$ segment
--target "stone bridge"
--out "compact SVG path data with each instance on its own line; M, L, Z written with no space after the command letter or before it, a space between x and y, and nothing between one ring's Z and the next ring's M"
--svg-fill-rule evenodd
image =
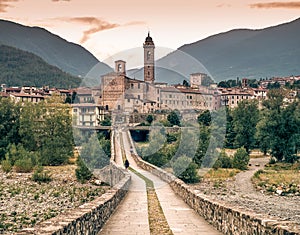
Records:
M17 234L88 234L102 235L110 234L115 235L148 234L155 235L170 234L213 235L217 234L270 235L293 235L300 234L300 227L288 221L283 221L273 217L256 213L240 208L234 208L222 202L212 200L199 193L192 190L183 182L165 171L142 160L136 153L132 139L127 128L111 130L112 155L111 164L99 173L99 177L108 182L114 187L105 194L91 202L85 204L39 224L33 228L25 229ZM169 229L168 233L154 231L148 219L154 215L148 213L150 201L147 196L146 181L141 177L144 177L152 182L161 208L161 212L164 216ZM134 171L124 169L123 164L125 158L129 160L131 166Z

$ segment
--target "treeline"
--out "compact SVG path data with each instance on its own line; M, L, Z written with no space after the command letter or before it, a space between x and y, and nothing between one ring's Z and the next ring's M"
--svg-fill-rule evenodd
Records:
M172 168L174 173L180 178L189 183L193 183L199 180L196 170L198 168L235 168L243 170L247 168L251 150L259 148L262 152L270 154L273 162L279 161L294 163L299 158L297 154L300 147L300 104L298 100L289 103L285 102L286 90L282 89L275 89L268 92L268 99L264 100L260 109L257 100L246 100L239 103L237 108L233 109L219 110L211 112L207 110L198 116L198 127L192 125L181 120L179 115L174 111L168 115L168 122L180 126L193 128L182 128L179 132L167 133L163 126L160 128L154 128L151 132L148 139L148 145L141 145L138 149L138 153L147 161L160 167ZM223 148L227 148L238 149L233 157L228 157Z
M61 88L78 87L81 82L81 78L70 75L62 71L58 68L54 66L48 64L41 58L31 53L27 52L11 47L3 45L0 45L0 83L9 86L34 86L41 87L47 85L53 87Z
M244 101L239 103L238 107L232 110L227 110L227 117L226 134L225 147L230 148L234 148L245 147L248 153L254 148L258 148L266 154L269 153L275 161L295 162L298 158L297 154L300 146L300 105L298 99L291 102L284 101L288 91L281 89L273 89L268 92L268 98L262 102L262 109L258 109L258 101Z
M242 82L239 79L235 80L229 79L231 80L221 81L218 83L218 87L227 88L240 87L242 86ZM260 86L260 82L265 80L263 79L258 80L256 79L248 79L248 81L247 85L252 88L257 88ZM284 86L285 88L290 89L299 89L300 87L300 80L298 80L291 84L288 81ZM268 84L267 89L278 89L282 86L281 85L277 80L276 82Z
M58 104L54 97L38 104L28 103L15 103L11 100L6 98L0 98L0 161L6 168L8 172L11 165L21 169L18 171L30 172L35 165L61 165L66 163L69 158L73 156L73 148L72 119L68 105Z

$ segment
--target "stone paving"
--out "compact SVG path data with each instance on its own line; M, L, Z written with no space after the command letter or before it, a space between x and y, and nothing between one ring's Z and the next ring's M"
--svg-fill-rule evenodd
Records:
M144 175L154 182L156 192L162 208L169 225L174 235L192 234L199 235L217 235L222 234L216 230L185 203L180 197L175 194L168 184L152 174L139 168L135 162L131 157L130 150L130 144L129 144L126 132L123 132L116 136L116 142L121 143L118 139L123 137L125 150L127 158L130 162L130 166ZM144 182L135 175L131 173L132 177L132 185L126 197L99 234L116 234L120 235L139 234L150 234L149 229L148 221L147 198L145 186ZM120 155L115 158L121 158L120 154L115 154ZM119 163L120 160L115 159Z

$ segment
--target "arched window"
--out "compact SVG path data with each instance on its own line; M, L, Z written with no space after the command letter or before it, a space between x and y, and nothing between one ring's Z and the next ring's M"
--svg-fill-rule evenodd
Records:
M121 72L122 70L122 64L118 64L118 72Z
M151 54L151 52L149 51L147 51L147 60L150 60Z

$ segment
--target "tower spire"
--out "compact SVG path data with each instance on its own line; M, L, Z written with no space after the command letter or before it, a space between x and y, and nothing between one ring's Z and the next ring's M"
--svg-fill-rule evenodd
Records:
M154 70L154 52L155 46L151 36L150 35L150 31L148 31L148 34L143 45L144 51L144 81L150 83L154 83L155 79Z

